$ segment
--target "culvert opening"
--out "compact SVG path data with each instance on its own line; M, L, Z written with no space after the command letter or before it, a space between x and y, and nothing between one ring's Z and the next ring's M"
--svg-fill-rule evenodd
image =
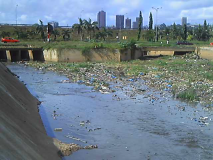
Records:
M30 59L28 50L21 50L21 60L25 61L29 61Z
M175 51L174 53L175 57L177 55L184 55L188 52Z
M11 62L14 62L22 60L21 59L21 57L20 50L10 50L11 58Z
M42 50L34 50L32 51L33 55L33 60L36 61L44 61L44 55Z
M3 62L7 61L7 59L6 50L0 50L0 61L4 61Z

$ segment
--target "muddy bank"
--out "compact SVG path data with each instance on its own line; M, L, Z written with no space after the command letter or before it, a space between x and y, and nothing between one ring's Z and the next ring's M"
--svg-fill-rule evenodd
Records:
M53 160L57 160L61 159L58 153L58 149L54 146L52 138L48 137L39 114L38 111L38 100L33 97L22 83L1 63L0 64L0 160L19 160L32 160L30 159L39 160L46 160L50 159Z

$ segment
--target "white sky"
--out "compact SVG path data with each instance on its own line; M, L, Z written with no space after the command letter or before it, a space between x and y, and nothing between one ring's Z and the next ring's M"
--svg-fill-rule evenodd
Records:
M71 25L78 22L79 17L86 19L90 18L94 21L98 20L97 19L97 14L100 10L104 10L107 14L107 26L111 25L115 25L115 14L122 14L132 19L132 22L135 21L136 16L138 16L141 9L144 19L144 24L147 25L148 24L149 14L150 10L152 12L155 20L155 12L151 7L162 7L158 13L158 24L166 23L167 24L173 24L175 21L177 25L181 23L181 17L188 17L188 23L197 24L203 24L203 22L206 18L207 23L213 24L213 0L0 0L0 23L16 23L16 12L17 14L17 19L19 24L22 23L32 24L37 23L40 18L45 24L50 21L55 21L59 22L59 25Z

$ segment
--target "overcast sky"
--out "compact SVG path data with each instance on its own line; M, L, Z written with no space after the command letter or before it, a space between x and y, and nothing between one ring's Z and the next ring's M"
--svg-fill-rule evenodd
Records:
M16 12L17 14L17 20L19 24L22 23L32 24L37 23L40 18L45 24L50 21L55 21L59 22L59 25L71 25L78 22L79 17L86 19L90 18L94 21L98 20L97 19L97 14L100 10L104 10L107 15L107 26L115 25L115 14L122 14L132 19L132 22L135 21L135 17L139 15L139 11L141 10L144 18L144 24L148 25L149 13L152 12L154 17L154 23L156 12L151 7L163 7L158 12L158 24L166 23L167 24L173 24L174 22L177 24L181 24L181 17L188 17L188 23L196 24L203 23L204 19L206 19L208 23L213 24L213 0L0 0L0 23L16 23Z

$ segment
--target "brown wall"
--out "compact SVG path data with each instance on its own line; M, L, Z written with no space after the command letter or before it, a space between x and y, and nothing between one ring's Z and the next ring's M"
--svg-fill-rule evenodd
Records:
M213 47L201 47L198 49L198 53L200 57L206 59L213 60Z
M120 53L118 49L92 49L84 52L80 49L66 49L58 50L55 49L51 50L44 50L44 57L46 61L53 61L58 62L56 61L63 62L80 62L91 61L95 62L114 61L120 61Z
M166 55L173 56L174 55L174 51L148 51L147 54L149 56L153 56Z

